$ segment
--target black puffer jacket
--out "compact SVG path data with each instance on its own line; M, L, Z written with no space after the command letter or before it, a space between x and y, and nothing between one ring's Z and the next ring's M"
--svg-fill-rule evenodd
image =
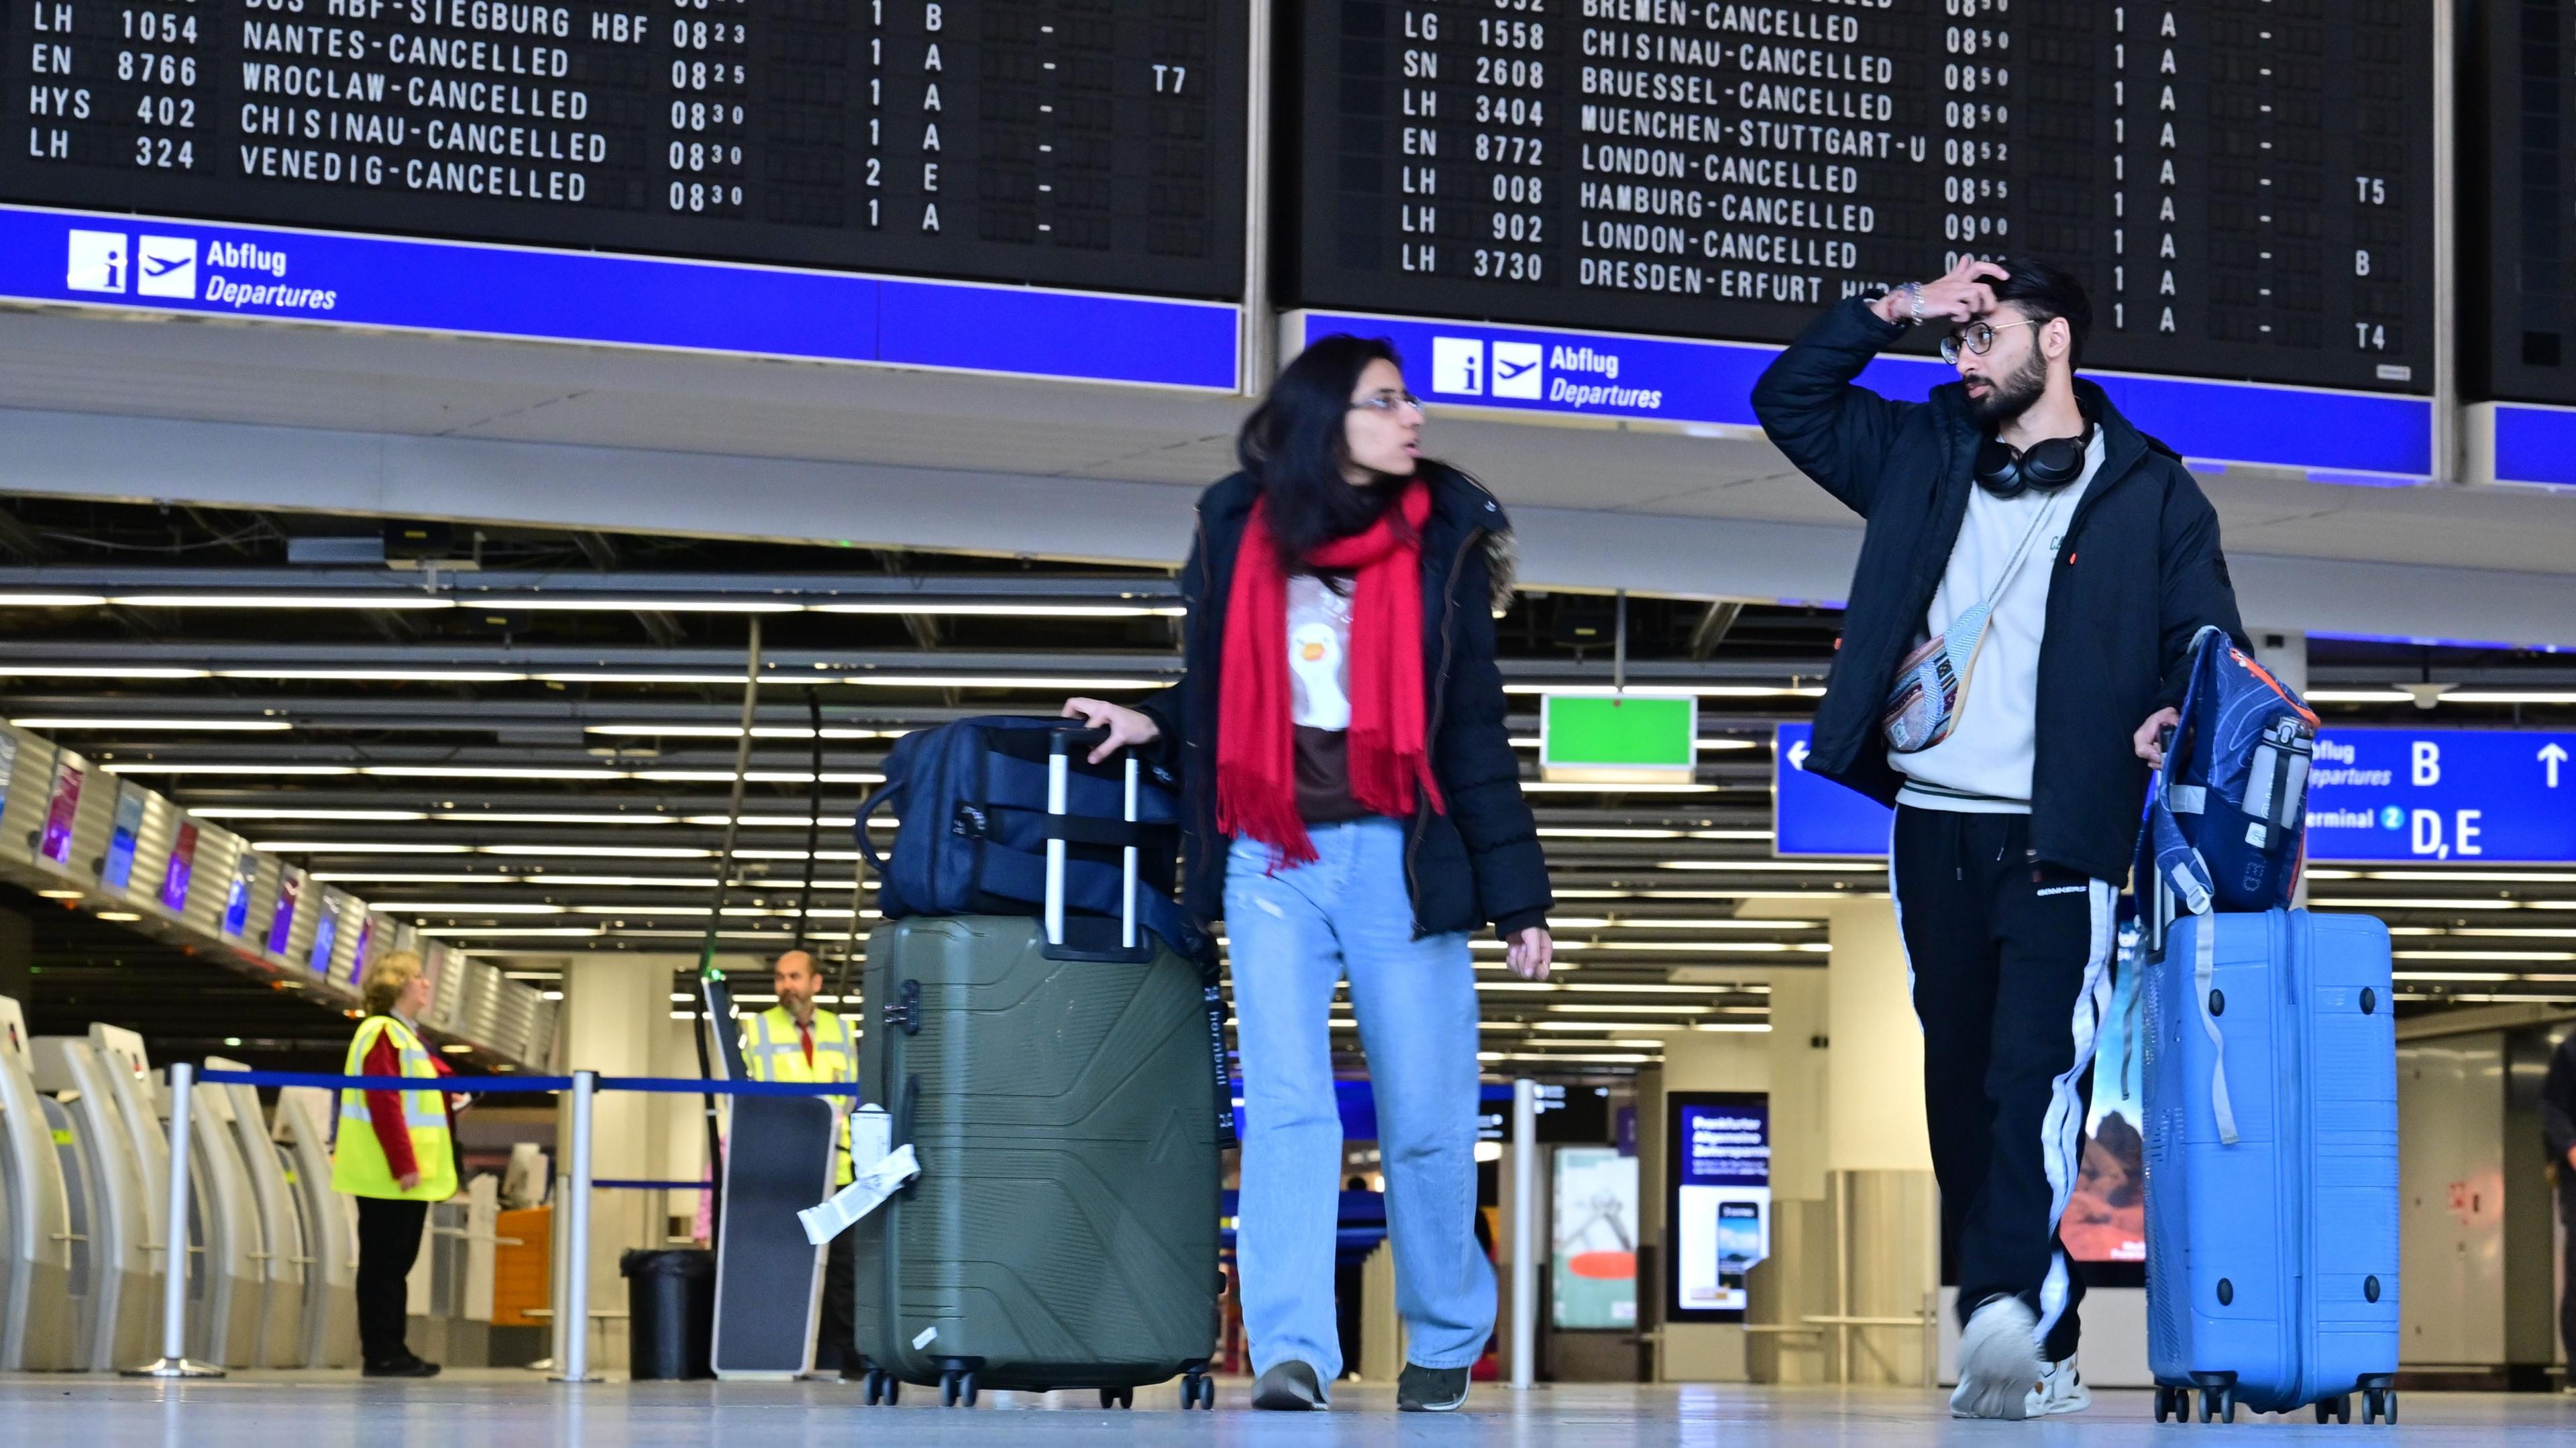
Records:
M1447 813L1434 813L1425 799L1408 825L1407 874L1417 936L1477 930L1490 922L1504 936L1544 923L1552 903L1545 861L1509 741L1492 612L1508 520L1492 495L1458 471L1427 462L1421 470L1433 487L1433 512L1424 529L1423 572L1429 750ZM1198 505L1198 535L1184 571L1186 677L1138 705L1162 730L1164 757L1183 777L1183 907L1203 926L1222 918L1227 841L1217 832L1215 780L1220 661L1235 563L1259 488L1240 472L1208 488Z
M2053 567L2039 666L2030 855L2102 880L2127 879L2149 771L2134 752L2133 733L2156 709L2181 702L2192 639L2205 624L2222 627L2247 649L2212 507L2176 455L2128 424L2097 385L2078 379L2078 402L2103 432L2106 460L2076 509ZM1904 334L1856 297L1824 314L1770 366L1754 391L1753 406L1770 439L1803 471L1868 521L1826 696L1817 712L1809 770L1891 803L1902 781L1888 763L1880 715L1896 669L1920 634L1965 517L1982 430L1971 418L1961 384L1942 385L1923 403L1896 402L1851 384L1877 353Z

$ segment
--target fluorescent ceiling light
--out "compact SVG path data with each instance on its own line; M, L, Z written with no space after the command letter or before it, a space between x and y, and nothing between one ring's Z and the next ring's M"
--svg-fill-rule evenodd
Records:
M1719 860L1658 861L1656 868L1672 870L1724 872L1781 872L1884 875L1888 868L1882 863L1854 863L1833 861Z
M2322 689L2306 692L2305 699L2311 703L2348 704L2379 703L2408 703L2413 701L2414 696L2403 691L2392 689Z
M356 775L356 767L335 765L207 763L112 762L103 767L110 774L242 775L295 776L299 777Z
M2440 960L2474 962L2501 961L2557 962L2576 961L2576 953L2535 951L2471 951L2401 950L2393 952L2394 958L2412 960Z
M104 596L69 593L0 592L0 607L96 607L108 602Z
M646 611L679 613L780 614L805 611L805 604L779 600L744 600L704 597L672 599L514 595L482 597L467 602L467 606L504 611Z
M443 822L522 824L611 825L663 825L679 822L672 816L607 813L479 813L455 811L438 813L431 817Z
M831 675L829 681L848 685L913 688L972 688L1077 693L1089 691L1148 691L1166 687L1173 679L1053 677L1037 676L894 673L888 672Z
M1671 919L1640 917L1619 917L1614 923L1616 929L1631 929L1802 930L1820 928L1827 922L1819 920L1777 920L1744 918L1694 919Z
M1643 697L1689 695L1705 698L1749 698L1822 697L1825 691L1822 687L1737 684L1677 684L1649 681L1637 684L1627 692ZM1593 697L1618 697L1616 690L1592 684L1578 685L1527 683L1504 685L1506 695L1575 695Z
M1716 941L1626 941L1622 942L1599 942L1592 945L1593 949L1616 952L1781 954L1786 953L1826 954L1832 950L1830 944L1820 942L1806 943Z
M86 898L85 892L78 890L41 890L36 892L40 898L59 900L80 900Z
M495 926L489 927L419 926L419 933L424 936L450 938L524 937L535 938L599 938L607 933L603 926Z
M571 912L565 907L548 903L528 902L378 902L376 908L392 913L459 915L563 915Z
M1659 1061L1660 1057L1641 1054L1591 1053L1479 1052L1478 1062L1534 1062L1572 1064L1635 1065L1649 1064Z
M1000 603L922 601L815 604L810 609L817 613L867 615L933 615L1084 618L1185 617L1187 609L1177 605Z
M598 734L739 739L743 731L736 725L667 724L637 723L633 724L593 724L584 726L584 732ZM853 740L897 738L910 731L824 726L820 736L827 740ZM751 731L754 738L769 739L809 740L815 737L815 730L805 726L755 726Z
M1634 1013L1668 1015L1697 1015L1706 1013L1711 1007L1698 1005L1639 1003L1562 1003L1550 1005L1548 1009L1553 1012L1601 1014Z
M632 777L646 782L713 782L730 783L734 777L732 770L690 770L665 769L637 771ZM805 784L815 783L814 775L809 771L749 770L744 775L746 782ZM885 782L885 775L874 772L827 772L823 774L821 782L828 784L876 784Z
M20 728L64 730L129 730L231 732L289 732L294 726L285 720L246 720L140 718L26 717L10 719L9 723Z
M2463 689L2446 692L2440 696L2443 703L2564 705L2576 703L2576 691L2560 690L2546 691L2474 690Z
M628 772L576 767L530 767L475 765L385 765L362 767L359 772L372 776L394 778L443 778L599 781L620 781L631 777Z
M2420 972L2398 971L2393 973L2394 980L2435 983L2446 982L2480 982L2489 983L2518 981L2522 977L2509 973L2477 972Z
M308 877L314 881L329 883L502 885L522 883L522 877L510 874L367 872L335 872L313 871Z
M2344 909L2505 910L2527 908L2524 902L2500 899L2444 899L2436 897L2350 898L2337 897L2329 899L2311 899L2311 908Z
M585 673L555 672L535 675L535 679L542 682L595 683L740 686L747 682L746 676L727 674L589 672ZM808 683L814 681L789 677L769 680L784 683Z
M1761 983L1733 982L1715 982L1704 984L1624 983L1588 982L1566 985L1565 989L1575 992L1630 994L1686 994L1702 996L1730 993L1769 994L1771 986Z
M567 846L547 844L497 844L480 847L480 852L489 854L587 858L701 859L714 857L714 850L682 847L617 846Z
M391 669L254 667L217 670L218 678L288 681L359 681L459 683L497 683L526 681L525 673L489 670L426 668Z
M99 678L168 680L177 679L200 679L212 676L209 670L181 667L64 665L0 663L0 675L24 677Z
M1697 1023L1691 1028L1695 1031L1717 1033L1767 1033L1773 1030L1771 1023L1720 1021Z
M138 594L112 597L109 601L124 606L172 608L295 609L346 609L422 611L458 608L457 600L433 594L389 591L381 594Z
M2364 871L2357 877L2380 881L2416 883L2493 883L2576 884L2576 874L2561 873L2461 871L2439 870L2391 871ZM2337 872L2334 878L2356 878L2349 872ZM2325 877L2326 872L2311 871L2311 878Z
M1562 983L1553 981L1539 982L1511 980L1507 981L1477 981L1474 988L1480 992L1549 993L1560 991L1568 988Z
M121 922L137 922L143 918L139 913L103 910L96 913L96 917L102 921Z
M334 821L403 822L422 821L430 816L418 811L311 808L278 808L235 806L190 806L187 811L190 815L210 819L297 819Z
M802 850L738 849L734 852L736 859L784 861L805 861L809 853ZM813 857L824 862L836 861L853 862L861 858L857 850L822 850Z
M2528 928L2455 928L2442 932L2433 932L2453 937L2551 939L2576 939L2576 929Z
M745 828L821 828L846 829L855 826L855 817L822 815L818 826L813 817L784 815L744 815L739 822ZM723 815L685 816L685 822L693 825L720 826L728 824L728 817Z
M1524 780L1520 786L1523 793L1666 795L1712 794L1719 792L1720 786L1700 784L1634 784L1557 782Z
M462 844L270 840L253 842L252 849L276 853L337 854L463 854L472 852L470 847Z

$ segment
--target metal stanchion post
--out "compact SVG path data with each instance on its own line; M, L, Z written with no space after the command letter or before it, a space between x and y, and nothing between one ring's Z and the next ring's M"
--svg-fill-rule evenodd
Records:
M1526 1077L1513 1082L1512 1146L1514 1195L1511 1246L1511 1388L1516 1391L1530 1391L1535 1381L1538 1244L1535 1239L1538 1218L1535 1199L1537 1187L1535 1124L1537 1112L1537 1084Z
M220 1378L226 1375L221 1367L190 1361L186 1356L187 1235L191 1138L191 1112L195 1066L175 1062L169 1069L173 1097L165 1260L163 1345L161 1358L147 1365L125 1370L123 1376L153 1378Z
M562 1347L553 1381L571 1383L598 1381L587 1372L590 1268L590 1214L592 1183L593 1104L598 1073L583 1070L574 1072L569 1171L566 1207L569 1214L566 1247L565 1293L556 1306Z

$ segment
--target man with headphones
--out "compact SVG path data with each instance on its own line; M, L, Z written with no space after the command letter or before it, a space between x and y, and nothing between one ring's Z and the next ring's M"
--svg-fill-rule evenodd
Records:
M1961 1296L1957 1416L2013 1419L2079 1411L2090 1403L2075 1364L2081 1283L2056 1234L2079 1170L2092 1055L2115 946L2114 905L2126 875L2160 729L2176 720L2192 638L2207 624L2244 639L2212 508L2175 453L2127 422L2100 388L2077 376L2092 309L2076 279L2037 259L1966 260L1942 278L1840 303L1810 326L1767 370L1752 398L1768 436L1797 466L1867 521L1841 640L1805 767L1896 807L1890 875L1925 1042L1926 1119ZM1853 384L1874 357L1918 327L1940 328L1939 353L1959 374L1920 403L1890 400Z

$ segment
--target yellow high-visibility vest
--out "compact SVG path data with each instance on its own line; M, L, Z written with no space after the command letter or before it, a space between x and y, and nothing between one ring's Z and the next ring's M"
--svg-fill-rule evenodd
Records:
M443 1093L434 1089L398 1092L419 1178L418 1186L406 1191L399 1185L375 1130L363 1091L343 1090L340 1095L339 1123L333 1157L333 1189L362 1197L440 1202L458 1191L450 1122ZM364 1061L380 1037L391 1035L399 1054L402 1077L436 1080L438 1073L427 1050L414 1032L396 1017L378 1014L362 1021L345 1058L344 1075L365 1075Z
M811 1025L814 1042L813 1061L808 1065L795 1018L785 1006L779 1006L742 1020L741 1037L747 1075L756 1081L800 1083L845 1083L857 1080L857 1046L841 1017L831 1011L815 1009ZM847 1125L844 1121L836 1154L836 1184L847 1185L854 1179ZM846 1098L825 1098L844 1111L850 1103Z

